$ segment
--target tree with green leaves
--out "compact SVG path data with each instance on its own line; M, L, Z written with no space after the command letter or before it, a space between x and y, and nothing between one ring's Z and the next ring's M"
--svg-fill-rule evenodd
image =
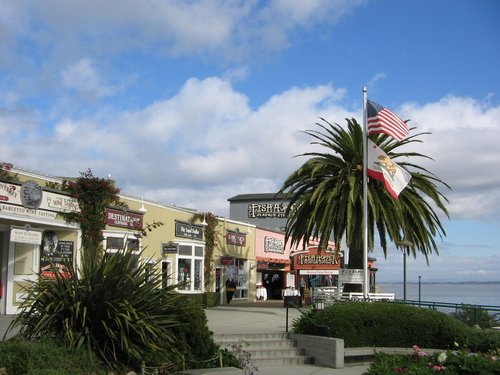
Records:
M327 249L328 239L332 238L338 249L344 237L349 251L349 268L363 268L363 239L364 233L363 214L363 129L354 119L347 120L347 129L322 119L325 124L317 124L321 130L308 130L304 132L314 138L313 145L320 146L323 150L301 154L309 159L289 176L284 182L280 192L287 194L290 200L289 209L289 219L286 226L286 241L290 241L292 245L305 245L312 238L319 240L321 248ZM376 144L395 162L410 173L411 179L406 188L402 191L397 199L393 199L379 180L368 179L368 249L373 250L376 231L382 248L386 256L388 241L394 242L396 246L416 256L417 251L421 253L427 258L432 252L439 253L435 238L446 236L438 211L447 216L446 197L439 191L438 186L450 187L423 167L412 162L416 158L431 158L416 152L407 152L411 143L422 142L418 137L428 133L418 133L399 142L386 135L371 135L370 139Z

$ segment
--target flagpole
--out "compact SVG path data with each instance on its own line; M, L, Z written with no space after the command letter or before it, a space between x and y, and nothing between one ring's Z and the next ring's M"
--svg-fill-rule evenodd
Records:
M367 147L367 140L368 136L367 131L367 91L366 87L363 87L363 273L364 277L363 284L363 292L365 300L368 296L368 198L367 175L367 166L368 162Z

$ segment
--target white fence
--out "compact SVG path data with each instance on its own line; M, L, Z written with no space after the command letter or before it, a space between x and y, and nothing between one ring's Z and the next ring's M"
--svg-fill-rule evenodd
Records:
M313 299L314 303L324 303L324 305L327 305L343 301L394 301L395 297L394 293L368 293L365 298L364 293L354 292L343 292L342 288L332 287L319 287L314 289L313 294Z

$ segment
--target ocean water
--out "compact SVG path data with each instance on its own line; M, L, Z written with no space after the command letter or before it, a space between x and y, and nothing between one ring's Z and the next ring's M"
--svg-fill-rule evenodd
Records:
M472 304L494 306L500 306L500 282L498 283L421 283L420 287L421 301L441 302L463 304ZM379 288L379 292L395 294L396 299L403 299L403 283L380 283L376 286ZM407 283L407 300L413 300L418 301L419 293L419 287L418 283Z

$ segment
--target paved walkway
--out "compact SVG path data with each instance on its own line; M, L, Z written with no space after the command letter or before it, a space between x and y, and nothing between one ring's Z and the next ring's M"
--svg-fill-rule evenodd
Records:
M282 307L282 302L278 303L273 301L266 301L253 304L233 302L230 306L221 306L205 309L209 327L216 335L238 333L250 333L285 332L287 324L287 309ZM253 375L361 375L367 370L368 366L364 365L352 366L345 367L344 369L334 369L310 365L295 365L291 366L261 367ZM13 317L11 316L0 315L0 340L2 340L7 329ZM300 316L300 312L296 309L288 309L288 327L290 331L292 326L292 321ZM12 331L7 337L12 337Z

